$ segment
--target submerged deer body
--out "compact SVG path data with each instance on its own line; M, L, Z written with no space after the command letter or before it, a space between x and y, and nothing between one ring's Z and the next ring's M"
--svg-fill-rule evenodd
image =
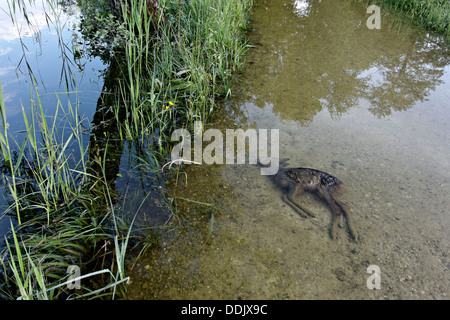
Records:
M306 168L280 168L274 178L277 185L287 192L283 196L283 200L288 204L299 214L305 218L309 216L314 217L314 214L300 206L296 199L306 192L314 193L326 202L332 211L332 219L330 231L330 235L332 239L336 238L336 231L339 217L344 216L347 222L349 232L355 241L359 239L354 225L350 208L344 203L336 199L333 195L334 191L343 187L343 183L337 178L327 173L318 170ZM286 159L281 162L288 161Z

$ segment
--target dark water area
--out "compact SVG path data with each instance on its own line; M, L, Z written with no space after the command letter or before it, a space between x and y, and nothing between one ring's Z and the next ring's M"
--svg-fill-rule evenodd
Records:
M408 25L381 9L381 29L367 28L367 4L355 1L258 1L252 13L252 30L248 35L252 47L247 54L245 71L238 76L233 95L210 126L219 129L280 129L280 158L290 158L289 166L315 168L332 174L344 182L345 188L337 197L350 206L360 238L360 243L352 242L341 222L337 240L331 240L328 231L331 219L330 208L313 196L305 196L302 202L317 217L304 219L282 201L280 191L255 165L205 165L187 167L187 183L176 190L176 196L212 204L219 209L186 206L181 200L179 208L191 223L190 228L164 235L157 245L146 251L131 269L130 298L151 299L448 299L450 294L449 251L450 131L450 99L449 48L439 37ZM374 267L380 270L380 290L369 289L368 281Z

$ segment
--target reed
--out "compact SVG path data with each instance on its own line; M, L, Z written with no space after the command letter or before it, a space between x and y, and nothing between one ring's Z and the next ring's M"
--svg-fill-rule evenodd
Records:
M55 115L45 115L35 79L31 77L30 107L28 111L22 106L25 129L19 142L10 130L0 82L1 129L0 134L2 180L8 191L9 206L4 213L11 216L11 231L5 238L6 247L0 254L0 299L39 299L115 297L118 288L123 295L126 280L125 259L134 221L126 223L114 205L112 190L106 177L107 146L93 159L89 159L89 147L85 142L83 121L76 105L71 105L69 97L66 105L56 93L57 105ZM156 154L143 154L143 167L159 170L169 151L170 135L173 129L181 127L192 128L194 119L205 121L216 106L217 98L229 97L233 72L242 69L241 57L248 47L241 35L247 24L247 12L252 4L251 0L224 1L220 0L176 1L158 1L165 13L165 20L155 20L145 0L132 0L124 12L121 34L126 33L127 41L122 42L114 58L120 69L112 110L117 121L120 138L144 144L149 140L154 144L148 146ZM83 286L76 290L69 290L67 285L89 277L102 277L97 287ZM80 266L83 275L74 280L66 271L72 265ZM88 264L93 261L103 261L93 269ZM214 217L212 212L210 219L210 234L213 229ZM90 170L93 161L101 172ZM195 203L212 207L210 204Z

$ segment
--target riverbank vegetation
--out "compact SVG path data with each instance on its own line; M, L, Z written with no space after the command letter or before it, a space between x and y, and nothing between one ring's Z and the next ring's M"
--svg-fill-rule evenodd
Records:
M8 299L14 298L27 299L51 299L59 297L68 297L74 294L66 292L67 288L78 288L77 295L84 296L103 294L109 287L114 289L106 293L115 295L116 286L127 280L118 264L123 264L125 251L121 249L128 239L127 234L128 228L117 214L112 204L108 199L111 188L105 177L104 171L95 176L88 173L89 161L102 161L100 156L98 160L86 158L88 149L83 140L83 120L79 115L76 108L69 103L64 108L59 99L55 114L51 117L45 114L39 93L35 92L36 102L31 101L30 117L22 106L23 118L26 128L22 143L12 136L5 112L5 103L0 89L0 101L2 129L0 133L2 169L2 176L10 206L2 213L11 217L11 231L5 238L6 247L2 252L0 270L0 297ZM77 276L81 276L81 272L86 277L101 274L105 286L97 292L88 287L81 288L75 285ZM110 264L92 272L86 268L98 255ZM68 269L71 265L79 268L80 274L67 274Z
M135 0L116 2L114 9L107 0L80 1L84 24L83 28L90 41L82 46L76 43L73 48L74 58L79 59L83 49L90 47L90 53L99 55L110 65L105 75L105 83L93 126L85 125L91 120L82 118L78 112L78 106L58 97L55 115L45 114L37 83L31 78L32 88L30 106L22 105L25 130L16 136L9 126L3 94L0 90L1 126L0 135L2 180L9 206L2 214L11 216L11 230L5 238L5 246L0 256L0 297L6 299L37 299L115 297L119 293L125 295L125 259L135 214L122 212L115 204L114 178L118 173L111 174L110 153L113 146L124 140L144 143L161 163L170 153L170 134L173 128L191 128L194 120L206 121L216 106L217 99L229 96L233 72L242 68L241 57L247 47L241 35L247 24L247 12L253 4L251 0L224 1L218 0L165 0L157 1Z
M374 2L386 6L391 10L402 14L412 21L415 24L423 26L428 29L438 32L444 35L447 41L450 41L450 2L446 0L377 0ZM369 2L373 4L373 1Z

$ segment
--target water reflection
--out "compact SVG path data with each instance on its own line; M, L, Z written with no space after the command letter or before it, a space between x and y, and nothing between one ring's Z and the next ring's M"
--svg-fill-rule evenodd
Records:
M300 17L309 15L309 14L311 10L311 4L306 0L295 0L294 3L294 13Z
M76 31L74 26L78 21L80 13L76 1L71 0L62 2L52 1L0 0L0 74L7 119L10 129L10 134L17 140L20 148L25 128L22 111L22 105L30 120L29 112L32 100L37 101L36 89L39 93L41 102L47 116L54 117L58 102L64 110L69 102L73 106L77 106L81 118L90 118L95 111L96 104L103 82L100 71L105 67L100 59L93 57L81 57L80 62L84 65L84 69L80 69L75 60L72 53L73 36ZM0 216L0 235L4 234L9 227L9 220L4 216ZM8 207L7 195L3 195L0 200L0 206L3 210ZM89 123L83 123L84 127L89 127Z
M273 111L283 119L295 120L304 125L311 123L312 119L323 109L327 109L332 117L338 117L359 105L360 99L366 99L371 102L369 110L377 117L386 116L395 111L405 110L414 106L418 101L422 101L440 84L445 65L449 63L449 47L431 36L425 37L412 33L405 37L404 30L396 30L397 23L391 20L389 16L383 16L383 28L376 30L367 29L364 19L369 17L360 11L365 7L352 5L349 1L325 1L296 1L292 4L284 4L283 10L274 10L269 16L261 17L263 28L255 31L255 61L260 67L257 72L264 75L254 86L264 87L263 93L248 98L261 108L268 104L273 104ZM270 35L266 34L267 27L271 29ZM301 101L293 107L292 101ZM270 7L265 1L260 6L265 6ZM254 75L250 67L250 78Z
M362 96L371 102L370 112L379 117L388 115L395 111L402 111L414 107L415 103L425 101L431 92L435 90L437 86L443 83L441 79L444 73L444 67L450 63L449 48L445 44L432 37L413 37L410 44L393 53L386 54L374 62L372 70L377 70L371 74L366 71L362 71L360 75L367 85L366 94ZM365 72L369 73L365 76L362 76Z

